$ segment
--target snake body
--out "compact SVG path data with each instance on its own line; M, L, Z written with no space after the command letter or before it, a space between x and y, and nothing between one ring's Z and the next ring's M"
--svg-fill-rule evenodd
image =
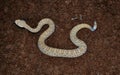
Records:
M19 20L19 19L15 21L16 25L20 27L24 28L33 33L36 33L41 30L42 27L47 24L49 25L49 28L40 35L38 42L38 46L41 52L47 55L55 57L62 57L71 58L78 57L82 55L86 52L87 48L87 46L84 42L84 41L81 40L76 37L77 32L81 29L84 28L90 29L91 31L95 31L97 27L96 21L94 24L94 27L89 26L91 25L85 24L79 24L74 27L73 28L70 33L70 37L71 41L79 48L73 49L68 49L70 50L65 49L61 49L55 48L48 46L45 44L45 40L55 31L55 26L54 22L50 19L48 18L44 18L46 19L43 19L39 22L37 27L36 28L32 28L23 20Z

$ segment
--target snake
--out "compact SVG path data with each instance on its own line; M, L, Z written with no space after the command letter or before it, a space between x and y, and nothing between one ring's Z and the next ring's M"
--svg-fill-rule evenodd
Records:
M62 49L51 47L45 44L45 40L50 36L52 35L52 34L55 30L55 24L53 20L49 18L45 18L43 19L38 22L38 26L35 28L30 27L26 22L26 21L19 19L15 20L15 24L20 27L23 28L24 28L33 33L36 33L40 31L43 26L47 24L48 25L50 26L40 35L40 36L38 40L38 47L42 53L52 57L60 57L69 58L73 58L78 57L86 53L87 49L87 46L85 42L79 39L78 40L77 33L78 31L84 28L86 28L92 31L95 31L97 29L97 25L96 21L94 21L94 25L93 27L88 24L84 23L79 24L73 27L71 31L70 32L70 40L71 40L73 44L77 46L77 48L73 49Z

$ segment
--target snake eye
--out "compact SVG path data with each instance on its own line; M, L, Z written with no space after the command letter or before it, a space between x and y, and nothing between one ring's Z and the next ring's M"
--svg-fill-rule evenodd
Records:
M97 23L98 22L94 21L94 25L91 30L91 31L95 31L97 28Z

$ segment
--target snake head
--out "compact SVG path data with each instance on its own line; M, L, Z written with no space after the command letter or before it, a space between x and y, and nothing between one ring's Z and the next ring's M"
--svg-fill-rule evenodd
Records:
M98 22L94 21L94 25L91 29L91 31L95 31L97 28L97 23Z
M24 28L24 27L26 24L27 23L23 20L18 20L20 19L16 20L15 19L15 24L20 27L23 28Z

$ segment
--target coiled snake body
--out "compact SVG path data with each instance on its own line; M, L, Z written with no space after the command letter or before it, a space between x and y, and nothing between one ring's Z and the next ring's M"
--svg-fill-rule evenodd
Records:
M83 28L87 28L91 30L91 31L95 31L97 27L97 25L95 21L94 23L94 27L89 26L91 25L85 24L79 24L74 27L73 28L70 33L70 37L71 41L79 48L67 50L65 49L61 49L50 47L45 44L45 40L53 33L55 29L55 25L53 21L51 19L47 18L46 18L44 19L43 19L39 22L37 27L36 28L32 28L28 25L27 24L24 20L16 20L15 22L17 26L22 27L33 33L37 33L45 24L48 24L49 26L49 28L40 35L38 42L38 46L41 52L42 52L47 55L57 57L63 57L72 58L77 57L82 55L86 52L87 48L87 46L84 42L84 41L81 40L76 37L77 32L81 29Z

